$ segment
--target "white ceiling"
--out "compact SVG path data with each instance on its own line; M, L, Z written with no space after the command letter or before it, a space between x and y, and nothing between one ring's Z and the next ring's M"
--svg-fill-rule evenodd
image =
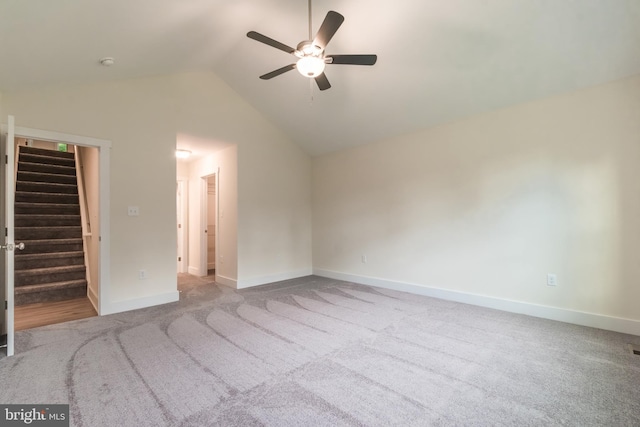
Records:
M602 83L640 73L640 0L314 0L313 5L313 32L318 29L328 9L344 14L346 20L328 46L327 53L376 53L379 61L373 67L329 65L325 71L333 87L321 93L313 86L313 102L309 81L294 70L268 81L257 79L260 75L296 61L286 53L245 37L252 29L293 47L308 37L307 0L1 0L0 5L0 93L46 85L96 81L172 73L187 70L211 70L309 153L316 155L401 134L482 112ZM98 65L99 58L112 55L117 63L109 69Z

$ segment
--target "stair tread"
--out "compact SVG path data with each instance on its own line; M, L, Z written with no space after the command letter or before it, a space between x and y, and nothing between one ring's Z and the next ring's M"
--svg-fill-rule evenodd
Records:
M65 183L48 182L34 181L30 182L19 180L16 185L16 192L35 192L53 194L77 194L78 192L77 184Z
M79 271L85 269L85 264L81 265L61 266L53 267L37 268L31 269L19 270L15 270L15 275L35 275L45 273L58 273L75 271Z
M54 243L58 244L67 243L75 243L80 241L81 243L82 239L80 236L76 238L53 239L25 239L21 241L26 245L27 243L36 244L41 244Z
M26 285L15 288L15 293L18 294L41 292L45 290L69 288L86 286L88 282L84 279L75 280L56 282L48 283L44 284Z
M77 187L77 184L71 183L47 182L49 181L31 181L17 180L18 183L22 183L30 185L40 186L44 186L46 185L50 186L69 187Z
M75 175L66 175L56 174L44 172L28 171L20 170L17 175L19 180L26 183L53 182L65 183L60 181L68 181L66 183L71 184L77 185L77 179Z
M81 228L81 225L58 225L54 226L25 226L15 227L15 229L48 229L46 230L53 229L64 229Z
M83 251L68 251L64 252L56 252L37 254L24 254L16 253L15 256L17 262L19 257L20 260L41 259L49 259L69 257L73 257L84 256Z
M69 171L73 170L75 172L76 169L75 166L55 165L50 164L46 163L26 162L24 162L18 161L18 171L20 171L20 166L22 165L29 166L33 165L34 166L44 166L49 167L52 169L65 170Z
M15 217L24 217L33 219L37 219L41 218L46 219L51 217L51 215L47 214L41 214L25 213L21 213L19 214L15 214ZM60 215L56 215L57 218L80 218L80 214L62 214ZM67 206L69 205L64 205Z
M49 153L37 152L38 153L31 152L27 152L23 150L20 150L20 159L24 158L29 159L36 161L41 159L47 162L62 162L70 164L75 164L75 157L67 157L53 156Z
M36 206L45 205L48 207L55 207L53 206L62 207L66 207L75 206L79 207L79 203L74 204L72 203L61 203L39 202L15 202L16 207L17 206ZM43 193L43 194L47 194L48 193Z
M70 152L64 152L52 149L36 147L24 146L20 146L20 153L31 154L37 154L44 155L52 157L67 158L71 159L74 158L74 153Z
M48 196L59 196L57 195L64 196L68 196L66 197L72 196L76 196L77 198L77 194L63 193L50 193L46 192L28 191L15 191L16 195L21 194L27 194Z

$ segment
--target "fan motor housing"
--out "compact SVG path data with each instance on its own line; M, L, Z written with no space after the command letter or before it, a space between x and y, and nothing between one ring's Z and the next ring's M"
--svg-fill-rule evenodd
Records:
M297 57L301 58L310 56L322 58L323 57L324 49L319 46L314 44L313 41L306 40L299 43L294 53Z

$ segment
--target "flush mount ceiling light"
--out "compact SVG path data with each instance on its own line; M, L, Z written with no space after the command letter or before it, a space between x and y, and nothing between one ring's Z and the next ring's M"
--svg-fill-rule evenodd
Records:
M325 64L374 65L377 60L377 55L325 55L325 48L345 19L342 15L334 11L328 12L315 37L312 38L311 0L308 1L309 14L309 40L303 41L298 44L296 49L254 31L247 32L247 37L276 48L299 58L296 63L288 65L261 76L264 81L280 75L295 68L304 76L315 80L320 90L328 90L331 86L324 72Z
M182 149L177 149L175 152L175 154L176 158L181 159L186 159L191 155L191 151Z

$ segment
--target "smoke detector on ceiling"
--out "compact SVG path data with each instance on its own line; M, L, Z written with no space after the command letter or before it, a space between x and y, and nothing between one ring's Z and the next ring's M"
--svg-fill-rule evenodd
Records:
M114 64L114 58L110 57L105 57L99 60L100 64L106 67L108 67Z

